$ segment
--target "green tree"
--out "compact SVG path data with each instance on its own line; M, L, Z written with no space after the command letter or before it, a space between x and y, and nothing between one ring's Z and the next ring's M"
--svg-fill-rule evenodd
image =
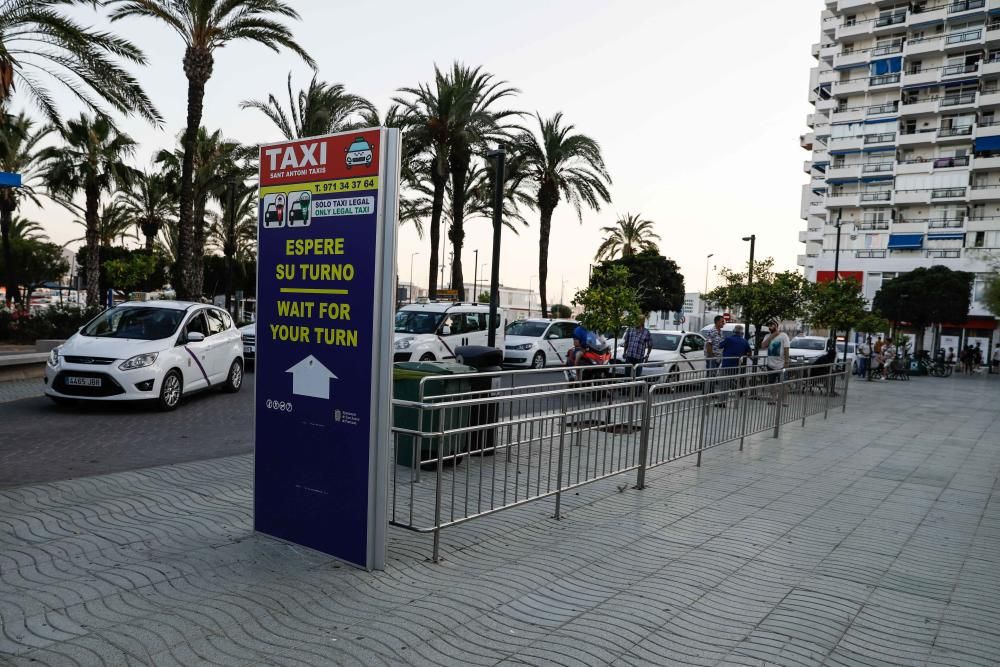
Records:
M134 222L120 201L111 201L102 205L98 218L98 236L101 250L112 247L117 240L120 246L124 247L126 239L139 240L134 231ZM87 229L86 214L84 209L70 202L64 202L65 207L81 216L73 221ZM68 244L87 240L87 236L72 239Z
M23 218L19 216L15 216L12 221L10 231L10 238L15 239L42 241L48 241L48 237L43 228L40 224L34 221Z
M323 135L350 129L359 125L365 116L376 113L373 105L361 96L349 94L343 84L332 84L318 80L315 74L306 90L299 90L297 95L293 93L291 72L289 73L287 83L289 110L285 111L274 94L269 95L267 100L249 100L241 102L241 109L255 109L261 112L281 131L284 138L290 140Z
M737 272L725 267L720 273L724 283L704 296L708 302L727 308L740 307L745 317L749 314L753 321L748 324L756 327L758 347L763 337L764 325L772 320L798 319L806 313L810 294L810 284L799 274L792 272L773 272L774 260L770 257L755 262L752 287L747 286L747 272Z
M627 213L624 217L620 217L613 226L602 227L601 231L606 235L595 256L596 261L613 259L617 256L624 258L630 257L641 252L649 252L658 253L658 246L656 242L661 239L654 231L654 222L642 219L641 214L633 214Z
M236 265L236 261L245 261L251 258L255 245L257 233L256 200L256 188L234 180L218 197L221 214L215 215L210 231L210 240L213 246L220 251L225 259L225 306L228 311L233 312L232 303Z
M61 123L53 95L47 84L53 80L93 112L102 113L100 102L105 102L121 113L135 113L154 123L161 123L161 118L135 78L115 61L119 59L131 64L145 65L146 59L142 52L130 42L113 34L84 26L63 14L64 7L85 3L76 0L6 0L0 3L0 113L5 112L15 89L23 90L37 105L55 126Z
M661 255L655 250L646 250L635 254L626 255L620 259L604 262L594 269L591 276L591 284L602 284L607 267L618 266L623 267L628 271L629 283L640 296L640 302L643 312L672 311L680 311L684 302L684 278L675 262Z
M0 113L0 171L22 174L22 188L0 188L0 241L5 269L2 275L6 289L6 301L20 297L18 287L19 272L10 241L14 236L14 215L24 199L39 204L35 188L40 164L38 144L52 130L48 127L37 128L35 123L22 112L16 115ZM2 38L0 38L0 54L2 54Z
M536 112L539 134L526 131L517 136L515 143L519 155L523 156L525 177L531 185L539 214L539 245L538 268L540 300L543 318L547 312L547 282L549 246L553 213L561 200L566 200L572 205L581 224L583 206L598 212L602 203L609 203L611 199L609 189L611 178L607 172L598 142L586 135L576 133L573 125L563 125L563 116L561 112L545 120Z
M485 291L479 294L477 298L477 302L486 304L490 303L490 293Z
M449 235L453 248L452 287L461 292L464 288L461 252L464 242L466 180L474 152L483 150L488 142L504 139L508 130L504 120L520 112L494 109L497 103L519 91L477 68L470 68L456 61L450 70L443 71L436 67L434 84L421 84L416 88L402 88L399 92L406 96L393 99L402 109L402 123L412 144L409 153L426 157L420 164L427 166L431 192L429 291L432 296L437 291L438 248L445 193L450 178L452 196Z
M173 218L176 212L176 200L165 176L158 173L140 172L136 177L129 188L122 193L121 198L125 213L143 235L145 240L145 248L149 251L153 250L156 237L165 223Z
M866 313L864 317L855 325L855 330L862 333L869 334L883 334L889 332L891 325L886 319L876 314L870 313Z
M155 256L142 252L134 252L124 258L111 260L104 263L102 268L109 284L116 289L129 293L137 290L148 283L158 270L158 263Z
M125 159L133 154L136 143L128 136L118 131L106 116L90 117L82 114L78 119L69 121L61 131L62 144L46 148L40 154L43 164L43 177L51 194L68 202L81 192L84 196L84 218L86 225L87 267L86 280L88 306L99 304L99 277L101 238L101 218L99 207L102 194L121 188L127 188L137 171L126 164Z
M906 323L916 329L916 349L923 349L923 335L926 327L944 322L961 322L967 319L971 303L971 293L974 274L961 271L955 271L943 266L933 266L928 268L921 267L885 282L873 300L872 309L895 324Z
M178 218L178 248L179 282L177 289L179 298L194 298L200 296L203 277L202 257L204 245L197 245L198 235L195 225L195 194L194 185L196 140L201 126L206 85L212 75L216 50L237 42L254 42L277 52L283 47L297 54L315 69L315 63L294 39L292 31L279 20L286 18L299 19L298 13L284 0L105 0L113 8L111 21L132 17L151 18L169 27L180 37L184 45L183 69L188 82L186 127L183 135Z
M814 325L830 329L830 334L833 338L840 331L848 332L857 326L867 315L865 308L866 304L861 285L856 279L849 278L840 280L812 284L809 288L809 298L804 319Z
M589 330L615 336L615 354L617 354L617 337L624 327L634 324L635 320L643 316L638 290L630 285L629 271L622 266L609 266L605 271L601 284L592 286L577 292L571 303L584 309L577 319Z
M549 309L551 318L572 318L572 311L570 307L562 304L553 304Z
M19 268L21 278L21 282L25 289L24 302L29 302L32 292L38 287L47 282L59 281L68 271L68 265L63 258L63 248L56 244L30 239L12 238L11 243L11 253ZM0 257L0 268L6 269L6 260Z
M988 310L996 316L1000 317L1000 278L995 275L987 282L983 296L983 303Z

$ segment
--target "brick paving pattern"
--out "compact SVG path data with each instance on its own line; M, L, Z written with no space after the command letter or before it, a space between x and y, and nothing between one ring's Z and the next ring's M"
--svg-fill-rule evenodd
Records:
M392 528L388 571L366 574L314 552L251 534L250 456L241 456L0 490L0 661L13 664L620 665L672 664L695 665L994 665L1000 662L1000 450L1000 383L994 378L921 379L906 383L853 383L848 412L784 427L780 438L754 437L742 453L727 445L708 452L700 469L689 458L650 471L647 489L618 491L627 474L566 494L562 521L551 520L552 502L546 500L451 528L443 533L443 563L427 564L430 537Z
M43 394L43 384L42 379L35 379L0 381L0 404L31 398L41 397Z

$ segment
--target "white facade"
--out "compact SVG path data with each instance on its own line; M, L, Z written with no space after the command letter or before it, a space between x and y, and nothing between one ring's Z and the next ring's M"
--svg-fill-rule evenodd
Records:
M1000 258L1000 0L930 0L914 2L875 0L827 0L821 19L821 41L812 48L818 64L811 72L809 98L816 110L806 120L812 131L801 137L801 145L812 153L803 166L811 181L803 188L801 215L807 226L798 235L806 250L797 259L810 281L833 278L839 221L840 227L839 271L862 279L866 297L871 299L885 280L920 267L940 265L977 274L967 334L994 329L995 319L978 300L983 286Z

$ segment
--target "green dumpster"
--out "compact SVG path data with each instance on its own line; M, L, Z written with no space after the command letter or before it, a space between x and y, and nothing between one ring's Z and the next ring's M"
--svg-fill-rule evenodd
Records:
M455 376L447 380L425 383L425 398L444 395L463 395L471 390L471 374L476 372L474 368L453 362L397 362L393 370L393 398L416 402L420 400L420 382L426 376ZM440 454L442 438L424 438L402 434L397 437L395 455L397 464L413 467L417 447L413 440L419 440L419 464L435 464L438 456L449 456L464 453L467 449L468 434L445 436L443 450ZM468 427L470 419L470 408L435 410L424 410L422 422L419 409L406 407L395 407L393 411L393 427L425 432L435 432L441 430L441 418L444 413L446 420L443 428L450 429Z

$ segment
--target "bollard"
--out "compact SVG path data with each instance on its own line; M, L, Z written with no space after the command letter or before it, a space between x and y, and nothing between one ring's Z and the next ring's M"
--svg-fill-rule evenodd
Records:
M645 477L648 455L648 443L650 430L652 397L652 393L647 386L645 390L646 397L643 408L643 415L639 454L639 466L637 474L637 479L635 488L640 490L645 488Z
M777 396L775 402L775 422L773 436L775 438L779 438L783 402L785 397L785 383L787 370L782 369L780 373L778 384Z
M562 478L565 433L567 426L566 394L561 395L562 427L560 431L557 462L557 484L555 498L555 520L561 520L561 500Z

